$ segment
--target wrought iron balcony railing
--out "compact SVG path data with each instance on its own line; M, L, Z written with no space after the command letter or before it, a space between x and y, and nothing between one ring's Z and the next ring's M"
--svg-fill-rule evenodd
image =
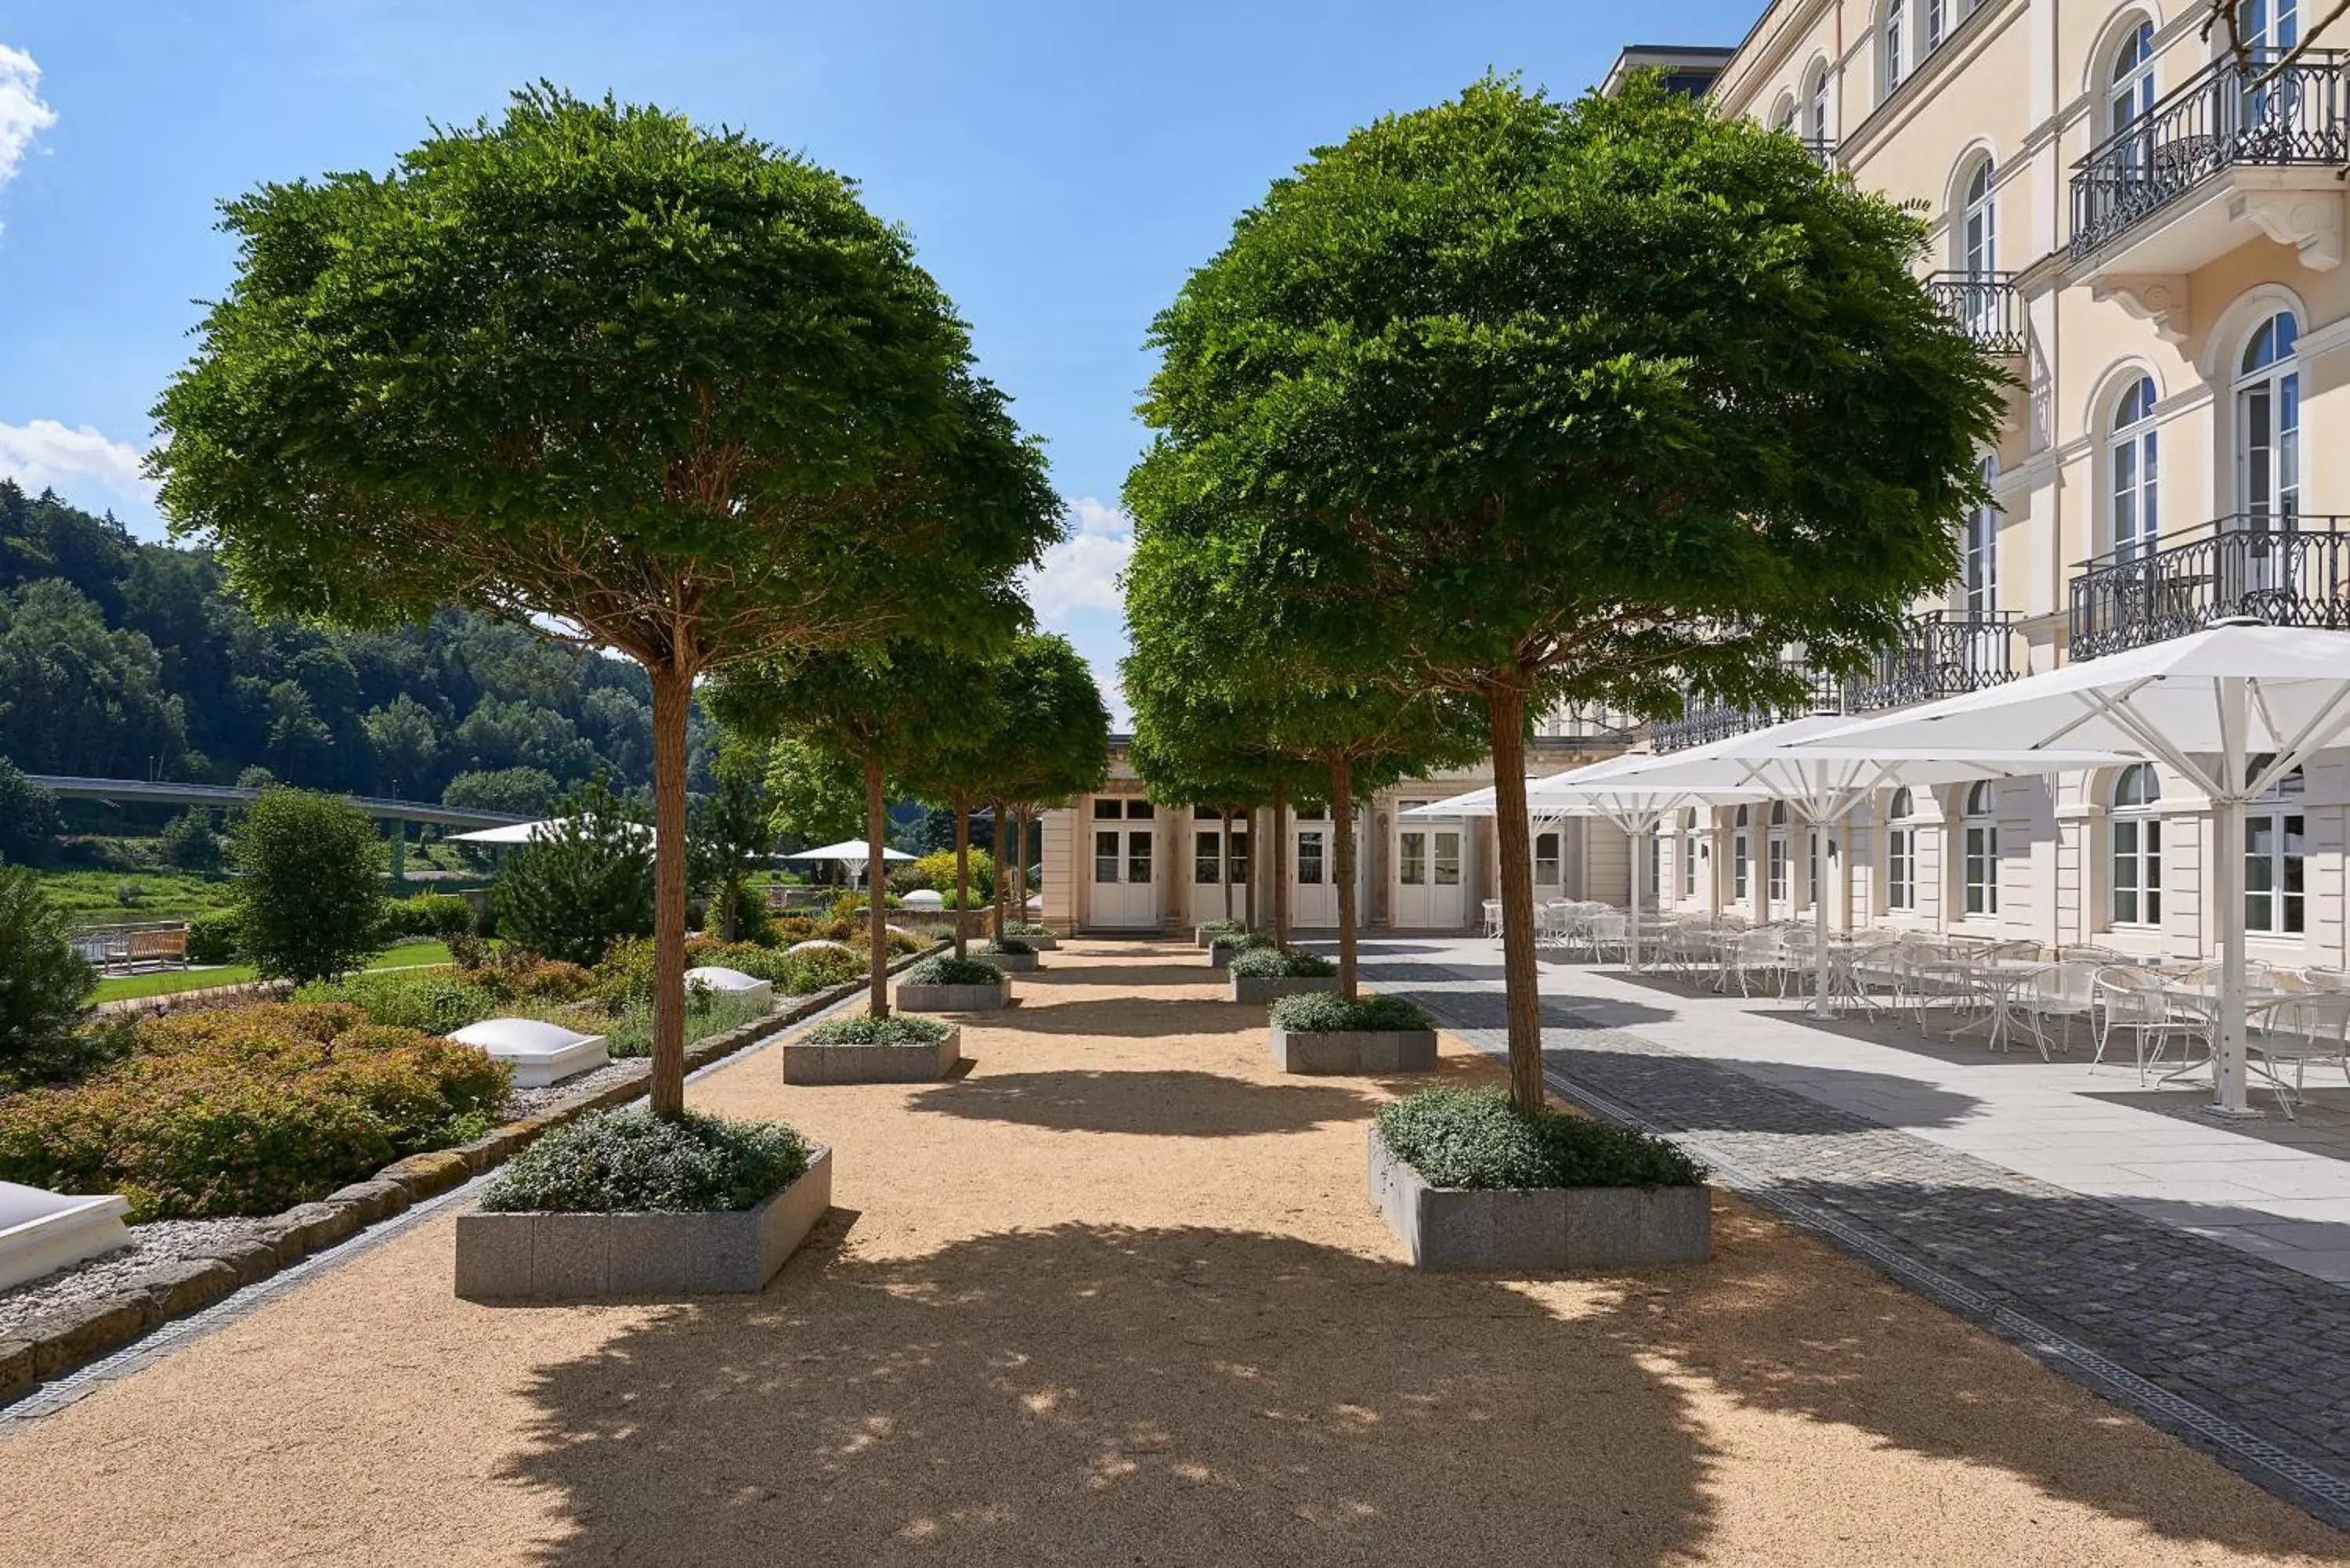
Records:
M2309 50L2264 85L2256 85L2282 57L2282 51L2255 49L2248 70L2230 57L2214 62L2076 162L2072 182L2072 253L2083 257L2210 177L2230 167L2337 166L2350 160L2350 102L2345 102L2345 81L2350 53L2338 50Z
M2014 646L2021 617L2013 611L1935 610L1911 617L1898 644L1879 654L1873 667L1859 679L1841 680L1790 660L1790 669L1804 676L1811 689L1808 700L1791 708L1757 710L1725 704L1689 707L1681 719L1651 725L1652 744L1658 753L1678 751L1817 712L1868 713L2001 684L2015 677Z
M2350 629L2350 527L2343 517L2237 514L2201 525L2189 537L2108 554L2085 563L2070 582L2068 657L2076 660L2151 644L2190 633L2221 618L2249 617L2271 625Z
M1950 271L1933 274L1925 280L1925 287L1965 334L1989 355L2018 358L2026 352L2024 309L2011 272L1974 273Z
M1833 170L1835 166L1837 143L1835 139L1824 137L1797 137L1798 140L1806 151L1823 169Z

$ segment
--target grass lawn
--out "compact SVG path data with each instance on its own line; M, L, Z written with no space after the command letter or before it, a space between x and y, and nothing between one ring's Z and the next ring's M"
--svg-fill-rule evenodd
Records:
M251 981L257 977L250 965L238 964L195 970L161 971L101 979L92 1000L97 1002L154 996ZM445 944L437 940L405 943L389 950L367 964L370 970L449 963L453 961Z
M181 919L226 907L234 886L230 878L172 871L159 872L36 868L41 891L78 924L120 923ZM126 885L135 888L134 902L125 903L121 896Z

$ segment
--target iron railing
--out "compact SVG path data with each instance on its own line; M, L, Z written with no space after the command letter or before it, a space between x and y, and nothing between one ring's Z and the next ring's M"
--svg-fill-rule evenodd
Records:
M2070 581L2068 657L2075 660L2147 645L2190 633L2222 618L2250 618L2270 625L2350 629L2350 529L2344 517L2236 514L2203 524L2190 537L2108 554L2085 563Z
M2018 358L2026 352L2025 312L2011 272L1975 273L1949 271L1929 275L1923 286L1967 336L1989 355Z
M1835 139L1824 137L1797 137L1796 139L1812 159L1824 169L1833 171L1835 166L1837 142Z
M2072 182L2072 253L2083 257L2203 181L2230 167L2337 166L2350 161L2350 117L2345 117L2345 77L2350 52L2313 49L2278 71L2274 79L2256 86L2284 57L2282 50L2254 49L2248 68L2229 57L2213 63L2097 146L2075 164Z
M1880 653L1872 668L1859 679L1845 680L1809 670L1791 659L1787 668L1804 677L1811 690L1806 701L1786 709L1753 709L1722 703L1686 708L1683 718L1651 726L1652 747L1659 753L1684 750L1813 713L1878 711L2000 684L2015 678L2014 645L2022 618L2014 611L1975 612L1946 609L1918 613L1909 618L1897 645Z

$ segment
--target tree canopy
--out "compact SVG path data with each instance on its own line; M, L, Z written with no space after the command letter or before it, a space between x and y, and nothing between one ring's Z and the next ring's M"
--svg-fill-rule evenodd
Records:
M1975 455L1996 432L2002 379L1912 275L1926 236L1919 219L1821 169L1792 140L1637 80L1620 97L1561 103L1490 78L1434 109L1385 118L1315 155L1240 219L1225 249L1191 275L1151 333L1163 358L1142 410L1158 436L1127 490L1139 533L1179 539L1218 588L1245 589L1326 670L1405 668L1485 704L1496 784L1514 1096L1531 1107L1541 1095L1522 744L1532 713L1565 698L1669 716L1683 687L1759 704L1799 698L1779 656L1792 643L1822 668L1853 668L1895 637L1908 602L1953 576L1956 522L1981 493Z
M734 130L709 130L654 108L586 101L545 85L515 94L503 120L437 130L390 171L267 184L224 207L241 254L234 286L206 315L199 353L159 405L161 502L176 530L218 537L236 586L262 608L365 627L413 620L449 602L556 628L644 665L651 685L657 888L652 1108L668 1116L682 1110L687 721L697 677L742 660L867 646L899 631L941 646L983 648L1003 636L1010 575L1058 535L1060 507L999 392L974 370L967 332L899 231L866 211L848 180Z

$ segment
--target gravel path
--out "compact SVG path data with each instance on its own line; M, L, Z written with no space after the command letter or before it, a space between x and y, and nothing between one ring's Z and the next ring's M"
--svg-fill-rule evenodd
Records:
M1492 1279L1412 1273L1364 1195L1364 1121L1403 1081L1283 1078L1268 1067L1263 1011L1226 1003L1196 950L1109 943L1063 949L1008 1012L964 1019L968 1075L939 1085L785 1086L773 1051L753 1052L694 1085L693 1104L734 1114L784 1115L837 1149L836 1210L764 1294L683 1303L489 1308L451 1295L452 1216L439 1214L161 1361L0 1439L0 1563L432 1564L1100 1563L1789 1564L2199 1564L2350 1563L2350 1542L1846 1258L1724 1196L1712 1264L1620 1278ZM1449 1041L1440 1079L1492 1083L1495 1065Z
M123 1249L0 1292L0 1340L19 1325L52 1312L78 1306L112 1292L155 1266L198 1253L224 1241L240 1238L265 1221L248 1218L161 1220L130 1228L130 1244Z

